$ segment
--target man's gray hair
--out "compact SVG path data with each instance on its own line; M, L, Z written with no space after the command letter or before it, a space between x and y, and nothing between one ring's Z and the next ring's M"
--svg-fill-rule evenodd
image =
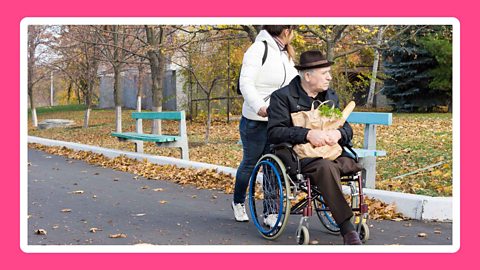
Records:
M300 70L298 71L301 78L301 79L305 79L305 75L306 73L310 73L315 69L303 69L305 70Z

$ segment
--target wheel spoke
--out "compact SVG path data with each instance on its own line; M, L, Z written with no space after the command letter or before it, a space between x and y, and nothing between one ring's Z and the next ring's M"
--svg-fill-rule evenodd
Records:
M290 195L290 185L283 180L286 179L284 166L276 156L270 155L266 155L259 160L250 179L249 195L249 208L252 219L259 232L267 239L276 239L283 231L290 212L290 202L288 199ZM264 224L264 218L269 214L277 214L278 217L273 228ZM258 179L262 179L261 184L255 183L259 175L264 175Z

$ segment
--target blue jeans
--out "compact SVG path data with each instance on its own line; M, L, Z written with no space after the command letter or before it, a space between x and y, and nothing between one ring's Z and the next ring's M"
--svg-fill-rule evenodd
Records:
M243 158L237 170L234 194L234 203L245 203L246 192L251 174L257 162L263 154L268 153L269 145L267 141L267 121L258 121L250 120L242 116L239 127L243 150Z

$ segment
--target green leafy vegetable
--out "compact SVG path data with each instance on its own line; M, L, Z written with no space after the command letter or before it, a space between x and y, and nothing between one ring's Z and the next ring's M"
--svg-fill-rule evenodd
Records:
M337 108L333 108L330 106L324 104L324 105L319 106L317 109L318 110L320 115L324 117L333 118L341 118L342 116L342 112Z

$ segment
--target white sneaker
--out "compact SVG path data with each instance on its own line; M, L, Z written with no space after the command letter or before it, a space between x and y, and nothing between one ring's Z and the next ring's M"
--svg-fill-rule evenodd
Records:
M278 218L278 214L270 214L266 216L263 221L264 225L269 226L271 228L273 228L274 227L276 223ZM282 224L281 220L278 224L278 226L279 228Z
M246 215L245 205L244 203L240 203L236 204L232 201L232 208L234 212L235 220L239 222L248 222L249 220L247 213Z

